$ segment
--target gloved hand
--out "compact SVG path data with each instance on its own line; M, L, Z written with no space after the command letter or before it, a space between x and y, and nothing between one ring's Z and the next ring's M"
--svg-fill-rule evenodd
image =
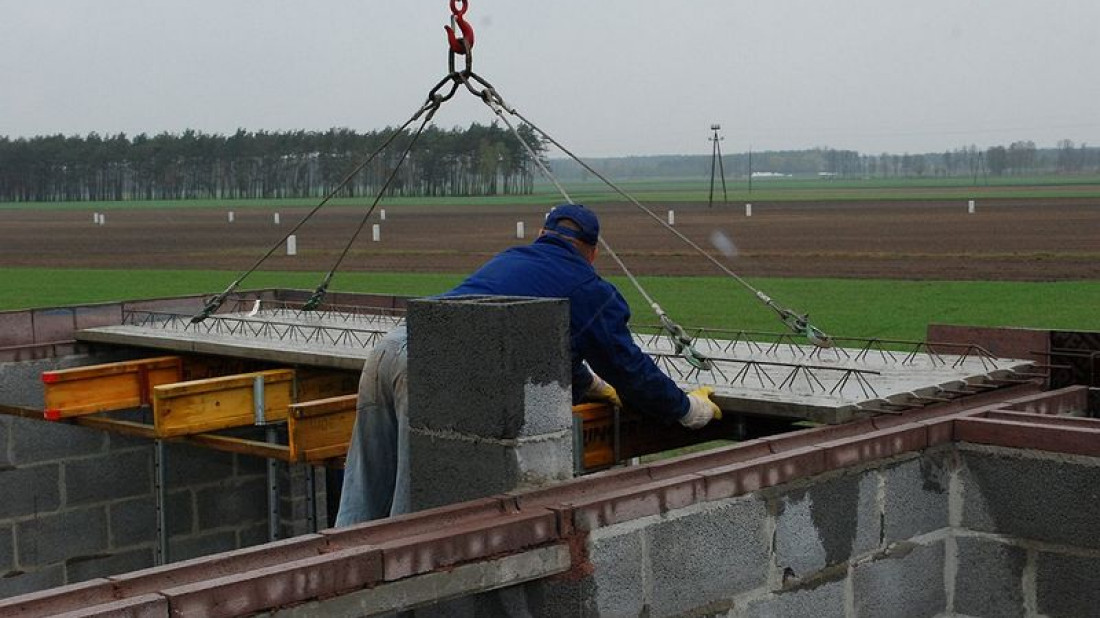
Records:
M714 391L712 387L702 387L688 393L690 406L686 415L679 420L682 425L691 429L699 429L703 427L713 418L722 419L722 411L710 398Z
M596 374L592 374L593 381L589 388L585 393L583 399L589 401L601 401L610 403L617 407L622 407L622 403L615 389L608 383Z

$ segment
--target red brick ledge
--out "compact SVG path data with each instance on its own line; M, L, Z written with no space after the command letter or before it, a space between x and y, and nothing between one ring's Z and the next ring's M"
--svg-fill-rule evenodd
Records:
M1100 421L1037 413L1086 408L1088 389L1078 386L1042 394L1027 385L1001 391L999 399L969 400L985 406L963 408L956 403L842 425L805 430L641 466L608 471L531 492L516 492L201 558L0 601L0 615L18 617L55 615L70 611L87 617L139 610L144 615L234 616L335 596L461 565L557 544L573 547L574 570L585 572L584 539L589 530L712 501L721 500L830 471L868 463L954 441L961 441L1100 457Z

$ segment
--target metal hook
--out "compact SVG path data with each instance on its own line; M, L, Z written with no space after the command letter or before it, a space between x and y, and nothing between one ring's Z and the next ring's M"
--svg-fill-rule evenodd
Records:
M450 51L455 54L465 54L473 48L475 39L473 28L465 19L464 14L469 6L464 4L463 10L459 11L454 10L455 2L452 0L452 23L457 26L463 37L458 38L454 27L450 26L444 26L447 34Z

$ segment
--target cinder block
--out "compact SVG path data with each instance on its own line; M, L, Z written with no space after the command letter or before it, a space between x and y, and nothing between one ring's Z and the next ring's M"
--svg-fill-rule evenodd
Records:
M5 519L51 512L57 510L60 505L60 493L59 486L60 464L42 464L38 465L0 471L0 486L3 496L0 500L0 519Z
M65 424L60 424L21 418L12 418L11 460L16 466L83 456L104 452L106 441L106 432Z
M1043 541L1080 547L1100 548L1100 508L1076 508L1068 505L1094 505L1100 503L1100 466L1093 466L1052 458L1021 458L961 450L963 464L959 474L963 485L963 506L962 527L978 531L991 532L1024 539Z
M237 476L249 476L266 475L267 465L267 460L263 458L237 454L235 457L235 472Z
M52 308L32 311L34 338L35 343L46 343L71 340L75 322L74 311L70 308Z
M1100 588L1097 584L1097 573L1100 573L1100 558L1073 556L1042 552L1038 554L1037 566L1037 610L1042 615L1057 618L1096 616L1100 608Z
M109 504L111 526L111 547L117 549L156 541L155 503L151 495ZM167 494L166 499L165 519L169 535L180 535L192 532L194 521L192 493L188 491L179 491Z
M1026 560L1025 550L990 539L960 536L956 540L958 551L958 566L955 579L955 611L960 614L978 616L994 616L1008 618L1024 616L1023 571Z
M568 435L521 443L514 447L491 442L478 442L427 435L412 429L409 433L410 449L410 501L414 511L487 496L520 488L541 486L551 482L564 480L572 476L572 437Z
M798 577L805 579L825 566L843 563L853 557L874 550L879 544L881 520L876 501L878 475L874 472L866 472L860 475L847 475L800 490L789 492L777 498L777 513L775 539L776 562L779 569L791 568Z
M408 347L409 420L412 427L452 431L497 439L508 439L567 430L571 425L569 326L568 302L564 300L496 297L471 297L448 299L425 299L410 301L408 319L409 342Z
M154 562L153 549L148 547L103 555L75 558L66 562L68 582L74 583L98 577L104 577L134 571L152 566Z
M19 563L23 567L43 565L64 561L70 558L103 553L108 545L107 515L104 507L91 508L65 511L57 514L44 516L17 524L16 529Z
M165 464L165 484L168 489L175 489L187 486L196 486L209 483L221 483L234 476L234 454L221 452L189 445L169 442L165 444L164 458Z
M14 346L33 344L33 324L30 311L9 311L0 313L0 348Z
M6 526L0 526L0 576L13 570L15 563L13 532L14 534L13 526L10 525Z
M199 529L217 528L227 526L236 526L258 521L265 521L268 517L268 497L266 483L262 478L247 481L226 483L219 486L207 487L196 492L196 500L198 516Z
M120 303L110 303L112 304L85 306L75 307L75 326L77 330L96 327L117 325L122 323L122 308Z
M173 538L169 540L169 556L172 561L176 562L236 549L236 533L230 530L179 538Z
M743 618L808 618L839 617L845 615L845 582L841 580L815 584L781 591L765 598L751 602L746 607L743 614L738 614Z
M29 593L56 587L63 585L65 581L64 567L61 563L11 576L0 577L0 599Z
M646 580L645 572L649 567L643 552L644 531L636 529L625 533L595 534L589 538L587 546L589 559L594 567L593 579L594 585L594 600L599 615L616 616L643 616L647 598L644 584Z
M705 608L711 613L729 607L729 598L766 584L769 540L765 538L764 527L767 516L764 500L755 497L720 505L656 523L645 530L652 569L652 615L682 614Z
M856 615L862 618L895 618L899 616L936 616L946 610L946 595L944 577L945 549L943 541L921 546L905 543L897 545L892 552L874 561L857 565L854 570L853 595Z
M884 533L886 543L907 539L948 526L948 490L950 475L948 454L944 452L927 452L917 459L904 462L884 469L885 487Z
M581 577L571 572L560 576L550 577L530 582L522 586L528 602L527 608L533 618L558 618L565 614L578 618L597 618L601 615L596 604L597 595L593 576ZM507 615L524 615L518 611ZM493 615L479 612L476 616Z
M11 465L11 461L9 443L10 445L9 437L11 434L11 418L7 417L0 417L0 470L1 470Z
M109 454L100 457L76 459L64 463L66 504L73 506L132 497L152 492L152 453L150 448Z

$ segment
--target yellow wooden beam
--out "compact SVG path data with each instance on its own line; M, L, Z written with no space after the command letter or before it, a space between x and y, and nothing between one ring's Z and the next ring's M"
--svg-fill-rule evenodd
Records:
M155 387L153 413L157 436L164 438L250 425L255 422L254 386L258 377L263 381L264 418L268 422L285 420L289 406L292 402L293 370L277 369L159 386Z
M183 372L181 357L167 356L43 372L41 379L44 385L45 403L44 417L52 420L101 412L128 409L150 404L152 389L158 385L180 381Z
M356 413L357 396L353 394L299 403L291 405L288 420L288 428L290 455L290 461L315 462L346 455L353 429Z

